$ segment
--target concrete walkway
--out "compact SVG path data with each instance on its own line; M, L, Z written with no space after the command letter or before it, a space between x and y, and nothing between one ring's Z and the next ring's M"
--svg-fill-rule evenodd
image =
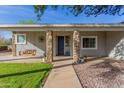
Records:
M68 60L64 61L60 61L54 62L53 61L54 67L52 70L45 83L44 88L81 88L81 85L77 76L73 68L72 64L72 60Z
M34 63L39 62L37 63L42 62L42 58L40 57L28 57L30 56L26 57L16 56L8 55L10 56L5 55L7 56L0 56L0 63Z

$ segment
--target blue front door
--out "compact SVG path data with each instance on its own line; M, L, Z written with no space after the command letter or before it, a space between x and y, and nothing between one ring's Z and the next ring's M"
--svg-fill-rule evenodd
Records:
M64 36L58 36L58 55L64 55Z

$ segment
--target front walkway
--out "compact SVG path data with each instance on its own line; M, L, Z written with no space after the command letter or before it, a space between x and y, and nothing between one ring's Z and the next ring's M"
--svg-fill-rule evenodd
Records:
M50 74L47 79L45 83L44 88L81 88L81 85L77 76L73 68L72 64L72 60L64 60L62 61L63 60L59 61L53 62L54 67L50 73Z

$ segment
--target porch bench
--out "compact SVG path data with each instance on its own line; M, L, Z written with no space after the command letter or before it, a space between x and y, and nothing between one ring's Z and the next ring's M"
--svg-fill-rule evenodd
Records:
M36 54L36 50L34 49L27 49L23 51L19 51L19 55L22 56L35 56Z

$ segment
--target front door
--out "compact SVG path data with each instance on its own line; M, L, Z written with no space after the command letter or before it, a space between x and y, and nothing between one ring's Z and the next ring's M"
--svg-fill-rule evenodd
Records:
M58 36L58 55L64 55L64 36Z

